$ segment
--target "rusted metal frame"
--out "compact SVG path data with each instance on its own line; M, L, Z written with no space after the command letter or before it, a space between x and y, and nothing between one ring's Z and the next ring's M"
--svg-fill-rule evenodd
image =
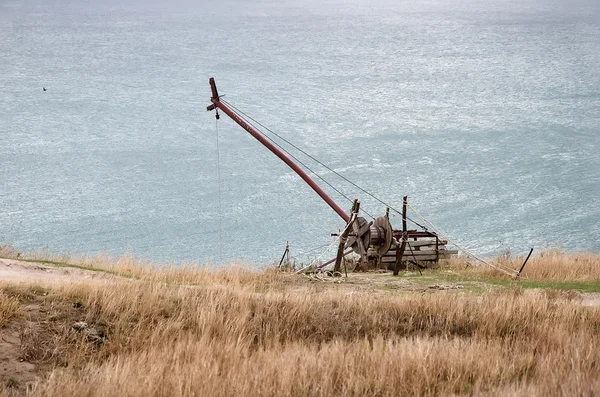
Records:
M293 170L347 223L350 221L350 216L332 199L296 164L257 130L250 125L232 110L220 101L214 78L210 78L209 82L210 84L213 97L211 99L212 105L207 107L207 112L217 108L221 110L274 154L287 164Z

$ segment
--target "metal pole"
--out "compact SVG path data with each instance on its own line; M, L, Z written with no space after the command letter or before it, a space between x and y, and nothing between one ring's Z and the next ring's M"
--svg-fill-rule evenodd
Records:
M207 107L208 112L216 108L220 109L261 143L290 167L347 223L350 221L350 216L322 190L303 170L258 131L247 123L239 116L220 101L214 78L210 78L209 82L211 87L213 97L211 99L212 105Z
M523 270L531 255L533 251L533 247L532 249L531 247L529 253L521 267L516 275L516 277L520 277L521 273Z

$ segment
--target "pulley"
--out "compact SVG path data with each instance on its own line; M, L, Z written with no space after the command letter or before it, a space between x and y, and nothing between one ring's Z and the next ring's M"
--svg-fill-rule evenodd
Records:
M366 255L368 248L370 244L370 230L371 224L367 220L362 217L357 217L355 221L352 226L352 233L349 237L346 243L346 247L352 248L353 252L354 252L362 256Z
M376 252L378 256L381 256L388 252L391 246L393 238L393 230L389 221L387 217L383 216L378 217L370 227L370 247Z
M362 217L357 218L353 225L353 230L345 246L351 248L354 252L362 256L366 254L369 248L373 249L380 256L385 254L390 248L393 237L393 233L391 225L387 217L381 216L371 223Z

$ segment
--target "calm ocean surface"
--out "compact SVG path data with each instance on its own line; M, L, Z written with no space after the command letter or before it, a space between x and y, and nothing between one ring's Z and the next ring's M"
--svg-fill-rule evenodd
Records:
M210 94L207 78L214 77L225 99L360 185L399 208L405 193L414 207L456 241L482 255L557 247L569 251L600 250L600 4L599 0L463 1L264 0L179 1L0 0L0 241L24 250L45 248L53 252L128 254L154 261L247 262L258 265L277 260L289 240L293 254L306 261L302 252L331 243L330 234L343 226L342 220L278 159L225 116L219 120L222 218L222 260L219 247L219 206L215 114L206 112ZM358 197L369 214L384 215L384 206L337 180L318 165L307 163L351 197ZM333 191L332 196L345 208L351 205ZM392 225L400 227L400 217L392 217Z

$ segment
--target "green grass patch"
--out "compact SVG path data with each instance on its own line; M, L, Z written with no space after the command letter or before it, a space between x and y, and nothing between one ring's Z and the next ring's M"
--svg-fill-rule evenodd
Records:
M424 270L421 274L414 272L401 273L397 278L388 273L372 277L375 284L375 288L387 290L401 290L402 284L397 283L401 280L410 281L405 285L409 290L411 286L419 286L425 288L439 284L459 284L464 287L457 291L471 292L477 294L481 294L487 291L491 286L517 286L526 289L546 289L571 290L588 293L596 292L600 292L600 283L587 281L566 281L562 282L558 281L544 281L521 279L512 279L488 277L483 277L474 275L456 274L447 273L437 270Z
M410 275L411 281L417 281L416 279L421 278L420 283L450 282L455 283L481 283L500 286L518 286L525 289L548 289L571 290L576 290L582 292L600 292L600 283L596 282L588 282L566 281L562 282L550 281L544 281L517 279L512 280L508 279L485 277L481 277L457 274L446 274L435 271L429 271L422 276L416 275Z

